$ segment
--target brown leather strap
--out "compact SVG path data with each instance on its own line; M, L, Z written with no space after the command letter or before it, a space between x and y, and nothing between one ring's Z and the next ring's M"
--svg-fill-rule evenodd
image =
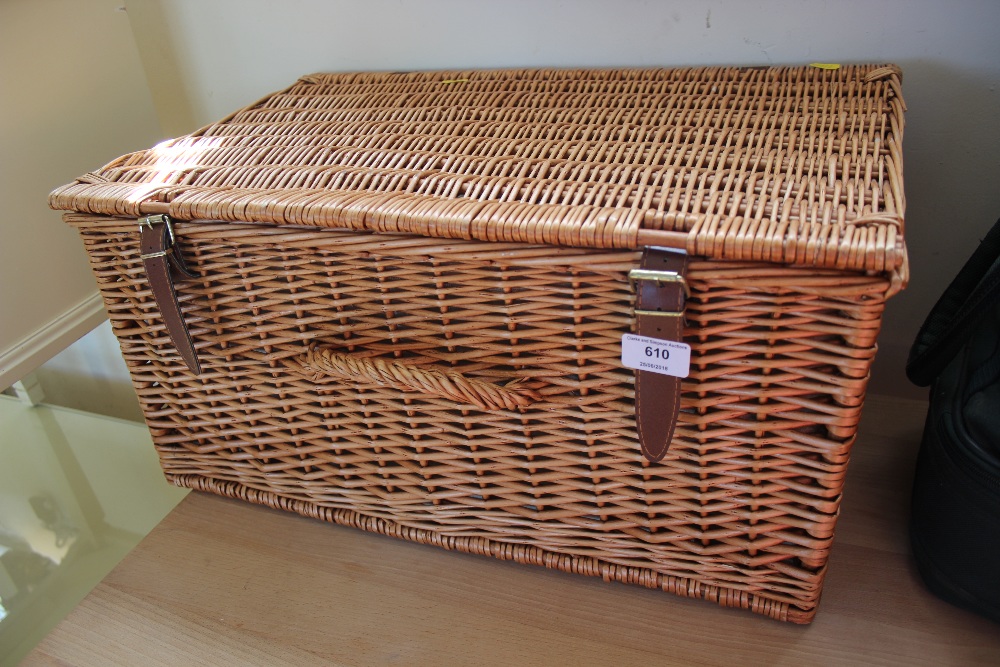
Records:
M648 246L644 251L639 271L630 272L636 291L636 335L680 342L683 334L683 317L686 289L685 274L687 259L685 254ZM660 461L666 453L672 438L680 407L681 378L648 371L635 370L635 389L636 421L641 450L645 457L653 462Z
M188 368L195 374L200 374L201 370L195 349L178 301L174 285L173 274L177 274L180 279L195 277L186 266L176 245L170 220L164 215L153 215L139 220L141 256L149 284L170 338Z

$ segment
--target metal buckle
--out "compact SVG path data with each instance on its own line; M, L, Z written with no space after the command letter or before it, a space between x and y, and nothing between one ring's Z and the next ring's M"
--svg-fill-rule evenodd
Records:
M685 299L690 298L690 289L684 276L675 272L644 269L631 269L628 275L630 283L634 286L637 281L654 281L661 285L665 283L678 283L682 288ZM635 315L670 317L682 317L684 313L683 304L680 311L666 311L634 310Z
M143 260L166 256L172 253L176 241L172 225L169 217L164 214L157 214L155 215L149 215L138 219L138 224L141 232L144 227L152 230L156 224L165 224L168 234L169 242L168 247L162 251L151 253L141 254L139 258Z
M687 282L684 276L674 272L643 269L631 269L628 275L629 281L634 285L635 282L646 280L655 281L660 284L667 282L679 283L684 291L685 298L690 298L690 290Z
M138 219L140 230L145 226L152 230L155 224L165 224L167 230L171 245L176 243L175 237L171 221L168 215L164 214L156 214L154 215L149 215Z

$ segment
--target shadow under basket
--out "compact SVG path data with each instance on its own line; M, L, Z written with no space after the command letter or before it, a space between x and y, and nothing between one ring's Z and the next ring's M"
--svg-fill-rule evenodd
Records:
M533 71L315 75L193 135L117 161L51 195L83 240L167 477L174 483L408 540L664 590L799 623L809 622L816 611L885 301L907 280L896 153L902 124L897 69L869 67L831 71L796 69ZM622 338L635 330L636 297L630 275L649 240L688 251L683 336L692 356L668 453L657 463L644 458L637 440L635 371L622 365ZM135 219L153 212L171 215L175 246L195 277L177 281L177 302L197 354L201 373L193 373L174 345L145 271ZM529 225L483 207L511 205L510 215L535 206ZM615 103L628 89L643 100L632 106ZM478 201L480 213L463 218L454 211ZM675 131L652 108L673 109Z

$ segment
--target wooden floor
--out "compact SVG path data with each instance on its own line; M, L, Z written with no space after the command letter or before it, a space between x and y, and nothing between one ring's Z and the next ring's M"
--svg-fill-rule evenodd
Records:
M30 655L24 665L428 665L742 665L1000 665L1000 626L938 601L923 589L908 551L906 526L909 486L925 410L921 403L873 397L868 403L845 492L845 499L819 615L811 627L792 626L701 601L680 599L659 592L413 544L198 493L191 493Z

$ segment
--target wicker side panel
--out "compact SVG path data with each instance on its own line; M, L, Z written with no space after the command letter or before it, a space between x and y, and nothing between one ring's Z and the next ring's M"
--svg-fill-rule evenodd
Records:
M173 352L145 284L131 221L69 216L81 231L167 475L179 483L419 541L662 588L801 622L809 621L817 603L887 287L886 279L850 273L721 262L692 261L686 338L692 345L692 375L685 381L680 421L670 452L659 465L644 461L634 437L632 373L619 364L621 335L631 330L631 292L625 276L638 254L237 225L180 224L179 232L186 256L203 278L182 284L183 305L206 372L193 378ZM445 372L503 388L528 388L537 401L485 410L450 397L317 373L301 361L318 348L363 361L386 360L401 366Z

